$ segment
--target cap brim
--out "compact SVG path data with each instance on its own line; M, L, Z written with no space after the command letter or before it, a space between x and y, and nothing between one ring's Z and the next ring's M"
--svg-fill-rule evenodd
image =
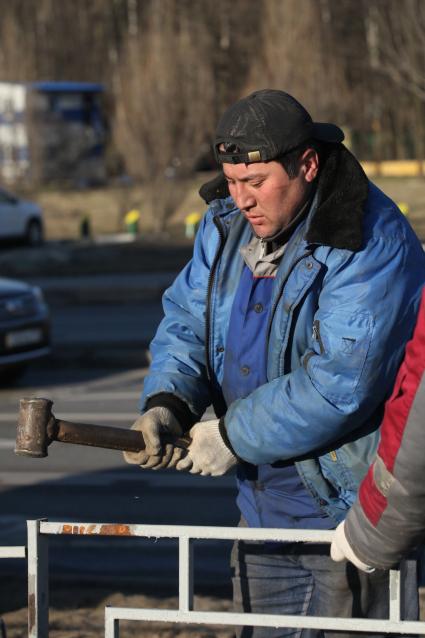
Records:
M329 123L313 123L313 130L312 134L313 138L322 141L332 143L339 143L343 141L345 137L343 131L337 126L333 124Z

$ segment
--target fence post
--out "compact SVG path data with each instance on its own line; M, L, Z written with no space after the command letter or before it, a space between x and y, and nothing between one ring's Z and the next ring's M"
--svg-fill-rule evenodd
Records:
M390 570L389 575L389 619L395 622L399 622L401 618L401 585L400 570Z
M40 520L28 520L27 525L28 571L28 638L48 638L49 630L49 621L48 616L49 612L48 589L48 537L40 534Z
M110 615L109 611L110 607L108 604L105 608L105 638L119 638L119 620L115 619L112 616L110 619Z
M193 610L193 540L184 535L179 538L179 610L184 611L189 611Z

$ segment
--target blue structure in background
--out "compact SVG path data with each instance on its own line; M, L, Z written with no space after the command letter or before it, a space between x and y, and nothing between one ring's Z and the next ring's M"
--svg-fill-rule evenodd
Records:
M66 180L82 185L104 181L106 177L104 159L106 128L102 105L102 97L105 89L101 84L81 82L44 82L12 83L0 82L0 174L4 181L30 181L45 182L57 180Z

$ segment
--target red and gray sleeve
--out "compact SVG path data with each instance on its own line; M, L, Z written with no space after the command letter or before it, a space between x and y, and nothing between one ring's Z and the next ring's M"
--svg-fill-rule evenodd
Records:
M404 360L397 377L393 393L386 404L383 422L381 428L381 438L376 457L360 487L358 499L350 510L345 523L345 531L348 541L356 554L362 561L377 568L389 569L425 538L425 295L424 291L413 337L407 346Z

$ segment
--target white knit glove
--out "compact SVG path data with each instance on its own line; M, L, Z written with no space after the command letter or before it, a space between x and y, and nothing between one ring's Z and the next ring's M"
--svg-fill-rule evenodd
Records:
M354 564L359 569L367 573L372 573L376 569L364 563L356 556L345 535L344 522L343 520L338 526L335 531L334 538L332 542L330 550L331 558L336 562L347 560Z
M224 442L219 430L219 420L211 420L197 423L190 429L189 434L192 440L184 457L176 463L176 469L182 471L188 471L193 474L199 474L203 476L220 476L226 473L237 463L237 459Z
M132 430L141 431L146 445L145 450L138 452L124 452L123 455L127 463L140 465L143 469L158 469L168 467L171 459L173 458L175 464L184 451L174 447L172 443L163 444L161 441L161 435L168 434L177 437L182 435L182 429L179 423L173 414L168 408L162 407L155 407L150 409L136 420L132 426Z

